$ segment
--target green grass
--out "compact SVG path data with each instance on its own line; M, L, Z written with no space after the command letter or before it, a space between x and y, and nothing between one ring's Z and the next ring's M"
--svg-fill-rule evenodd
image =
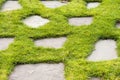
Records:
M100 39L112 39L116 40L117 44L117 48L118 56L120 56L120 29L116 28L115 25L118 20L120 20L120 0L71 0L71 2L64 6L55 9L51 9L47 8L41 3L37 0L19 0L19 1L23 8L18 10L11 11L5 12L0 12L0 37L14 37L15 39L14 43L11 44L7 50L1 51L0 52L0 80L8 80L8 77L16 65L21 64L26 64L33 63L31 64L42 63L60 63L60 62L64 63L65 67L65 74L66 80L87 80L91 77L99 77L103 80L120 80L120 58L114 60L99 62L91 62L86 60L86 59L94 49L94 46L96 42ZM34 42L35 39L40 39L54 37L60 37L63 36L67 37L67 40L62 49L47 48L39 47L35 47ZM23 19L32 15L39 15L45 18L47 18L51 21L49 23L43 26L36 29L32 28L30 28L22 22ZM84 16L93 16L94 20L92 24L88 26L85 25L77 27L69 25L68 22L68 18L75 17L82 17ZM86 6L87 2L91 2L92 1L100 1L101 5L96 8L87 10ZM0 0L0 7L6 1L4 0Z

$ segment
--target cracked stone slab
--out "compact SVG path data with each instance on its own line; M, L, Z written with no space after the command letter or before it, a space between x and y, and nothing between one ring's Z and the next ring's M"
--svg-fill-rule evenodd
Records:
M14 41L14 38L0 38L0 50L4 50L8 48L10 44Z
M78 18L70 18L69 20L69 24L75 26L88 25L90 25L93 21L93 17L80 17Z
M98 7L100 4L99 2L89 2L91 3L87 3L87 8L89 9Z
M51 8L55 8L60 7L67 4L67 2L65 3L63 3L59 1L41 1L46 7Z
M96 43L95 48L95 49L92 53L88 58L89 61L101 61L110 60L118 58L117 52L116 49L117 48L116 43L114 40L109 39L107 40L101 40Z
M37 28L46 24L50 21L49 20L41 17L42 16L35 15L33 16L27 17L27 18L23 20L23 23L27 25L32 28Z
M64 77L64 64L63 63L55 64L47 64L43 63L45 64L29 64L16 66L14 70L10 76L9 75L9 80L65 80Z
M66 40L66 37L61 37L59 38L50 38L37 40L36 39L35 44L38 48L40 46L45 47L56 48L57 49L62 47Z
M22 7L19 3L18 1L14 1L10 0L12 1L8 0L10 1L6 1L3 5L1 9L2 13L3 11L7 11L14 10L21 9Z
M89 80L102 80L99 78L92 78Z

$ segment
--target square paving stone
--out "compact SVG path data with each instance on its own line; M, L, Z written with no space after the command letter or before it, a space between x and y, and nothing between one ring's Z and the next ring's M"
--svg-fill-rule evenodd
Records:
M59 1L41 1L46 7L51 8L55 8L60 7L67 4L68 3L63 3Z
M117 48L116 44L117 43L113 40L107 39L109 40L101 40L96 43L95 48L95 49L92 53L88 58L89 61L101 61L110 60L118 58L116 48Z
M42 16L35 15L33 16L27 17L27 18L23 20L23 23L27 25L32 28L37 28L46 24L50 21L49 20L41 17Z
M9 80L65 80L64 77L64 64L60 63L58 64L29 64L16 66L14 70L10 76L9 75Z
M88 25L90 25L93 21L93 17L79 17L77 18L70 18L69 20L69 24L75 26Z
M14 1L10 0L12 1L8 0L10 1L6 1L3 5L1 9L1 11L6 11L15 10L23 8L22 7L19 3L18 1Z
M39 46L52 48L56 48L57 49L62 47L66 40L66 37L61 37L59 38L50 38L37 40L35 41L35 45L39 47Z
M0 38L0 50L4 50L8 48L8 46L15 40L12 38Z
M91 2L87 4L87 7L88 9L95 8L101 4L98 2Z

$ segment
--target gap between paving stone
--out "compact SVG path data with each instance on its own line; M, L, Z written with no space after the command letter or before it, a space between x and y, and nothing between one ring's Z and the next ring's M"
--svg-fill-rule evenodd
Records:
M8 48L8 47L14 40L14 38L0 38L0 50L4 50Z
M88 3L87 4L87 8L89 9L98 7L100 4L99 2L90 2Z
M18 3L20 2L16 1L8 0L10 1L6 1L3 5L1 9L1 12L6 11L14 10L21 9L23 7Z
M75 26L88 25L90 25L93 21L93 17L79 17L77 18L70 18L69 20L69 24Z
M9 80L65 80L64 75L64 64L62 63L58 63L60 64L29 64L16 66L14 70L10 76L9 75Z
M110 60L118 58L116 48L117 48L116 43L114 40L109 39L107 40L101 40L96 43L95 48L95 49L92 53L87 59L87 60L92 61L101 61Z
M68 3L63 3L59 1L41 1L46 7L51 8L55 8L60 7L67 4Z
M39 28L37 27L42 26L48 23L49 21L50 20L40 17L42 16L35 15L33 16L27 17L27 18L23 20L23 23L27 25L32 28Z
M35 40L35 44L37 47L42 46L43 47L47 47L56 48L57 49L62 47L66 40L66 37L62 37L58 38L49 38L45 39Z

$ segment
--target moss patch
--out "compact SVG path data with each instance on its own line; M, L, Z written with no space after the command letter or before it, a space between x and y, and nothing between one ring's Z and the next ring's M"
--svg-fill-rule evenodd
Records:
M38 0L19 0L19 2L23 8L18 10L8 11L4 12L0 12L0 37L14 37L15 39L14 43L11 44L7 50L1 51L0 52L0 80L8 80L8 76L12 71L15 66L19 64L38 63L57 63L61 62L65 64L65 72L66 80L87 80L91 78L92 77L99 77L104 80L119 80L120 78L120 58L114 60L102 62L91 62L86 60L86 59L94 49L94 46L96 42L100 39L112 39L116 40L117 44L117 50L119 57L120 55L120 29L116 28L116 21L120 20L120 0L102 0L104 1L98 0L71 0L68 4L58 8L52 9L46 7ZM35 47L33 39L39 39L57 37L62 37L66 35L67 39L62 49L47 48L39 47ZM30 28L22 22L22 20L32 15L38 15L42 17L50 20L50 22L42 27L36 28ZM72 26L68 23L68 19L72 17L88 17L86 16L90 16L94 17L93 23L90 25L84 25L80 27L76 27ZM87 9L86 5L88 1L89 2L95 2L97 1L102 3L97 7L93 9ZM2 6L5 1L6 0L0 0L0 6Z

